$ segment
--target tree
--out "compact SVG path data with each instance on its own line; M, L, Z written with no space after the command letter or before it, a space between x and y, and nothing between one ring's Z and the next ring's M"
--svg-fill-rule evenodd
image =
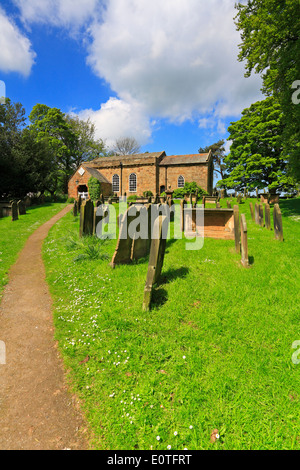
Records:
M274 95L281 107L285 126L283 133L283 145L289 158L289 166L296 179L300 181L300 103L294 100L295 88L299 88L300 72L299 2L294 0L249 0L247 4L239 3L236 6L238 13L235 19L237 28L241 33L242 42L240 46L239 61L246 61L246 71L245 76L250 76L252 71L262 75L263 83L263 92L269 95Z
M224 176L225 165L223 159L224 161L225 153L225 146L224 148L225 141L223 140L219 140L219 141L209 146L207 146L203 148L199 148L198 152L201 153L209 153L210 149L212 151L212 155L214 166L214 170L216 174L216 176L221 176L222 180Z
M53 154L53 166L48 170L52 174L51 179L53 183L57 182L57 188L59 183L64 193L68 192L68 181L70 176L74 170L74 166L76 161L77 136L70 125L65 118L65 114L57 108L51 108L42 104L37 104L33 109L29 116L30 124L29 129L34 134L37 141L42 142L48 147L48 151Z
M114 151L117 155L125 155L136 154L140 152L140 147L136 139L129 137L123 137L125 138L121 138L117 139L115 144Z
M86 120L81 120L78 116L74 116L66 115L66 120L68 124L70 124L74 134L76 135L75 146L75 170L82 162L91 160L96 157L105 156L107 155L107 151L104 143L102 139L95 139L95 126L90 119Z
M246 188L253 189L257 187L262 189L268 187L270 192L274 194L277 190L286 189L294 185L292 179L287 176L287 157L283 150L282 139L282 135L284 127L283 121L283 117L280 106L273 97L269 97L264 100L253 104L242 112L242 116L240 120L231 124L228 129L230 135L227 139L232 141L229 154L223 159L226 166L226 177L217 185L225 185L230 188L236 187L239 190Z
M0 106L0 195L9 198L22 198L29 192L43 192L49 187L49 177L51 165L51 156L43 142L37 142L28 128L24 128L25 122L25 110L20 103L13 103L7 98L5 104Z

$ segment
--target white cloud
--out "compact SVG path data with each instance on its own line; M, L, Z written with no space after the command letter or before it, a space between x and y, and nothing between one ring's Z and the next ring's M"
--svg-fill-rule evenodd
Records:
M233 20L236 13L233 0L84 0L13 0L19 7L23 21L28 24L39 22L67 28L71 34L84 26L82 39L87 46L87 61L97 75L106 81L118 98L111 98L97 110L84 110L81 115L92 116L99 130L99 134L110 142L121 134L135 137L142 145L151 135L151 119L165 119L178 123L190 120L222 134L226 131L224 123L227 117L238 117L242 110L261 97L261 79L257 76L244 79L244 65L237 61L238 45L241 41Z
M151 136L151 125L143 109L138 103L134 102L129 103L116 98L111 98L104 104L102 104L100 109L98 110L87 109L76 113L79 118L85 120L89 119L95 124L96 130L96 137L104 139L106 144L109 148L113 147L117 138L122 137L134 137L140 145L146 144L149 140Z
M97 0L19 0L14 0L14 2L20 9L22 20L27 23L44 23L51 24L55 26L60 26L76 28L84 24L89 19L95 15L97 9L102 4Z
M90 28L91 43L89 49L88 62L98 76L105 79L122 100L128 101L132 99L142 104L148 115L164 118L180 122L209 113L221 118L237 115L254 101L261 98L259 77L244 78L244 66L237 61L239 37L232 19L236 13L233 0L176 0L154 0L150 2L146 0L108 0L102 22L95 21Z
M25 76L30 74L36 54L32 51L29 39L22 34L16 25L6 14L0 5L0 70L5 73L10 72L18 72Z

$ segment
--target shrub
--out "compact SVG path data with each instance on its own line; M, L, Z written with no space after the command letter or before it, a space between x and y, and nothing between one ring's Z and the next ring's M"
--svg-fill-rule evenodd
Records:
M149 197L153 196L153 193L150 191L144 191L143 193L143 197Z
M198 189L198 194L200 197L208 194L207 192L200 187L197 183L193 181L194 182L188 183L190 182L186 182L183 188L179 188L175 190L174 189L173 196L175 198L183 198L186 194L190 195L191 194L195 194Z
M88 185L89 195L92 201L95 201L99 199L101 194L101 185L100 181L96 178L92 176L89 180L88 183Z

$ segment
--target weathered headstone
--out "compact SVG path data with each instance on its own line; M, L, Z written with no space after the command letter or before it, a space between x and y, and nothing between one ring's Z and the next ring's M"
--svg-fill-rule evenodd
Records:
M187 203L185 199L183 199L180 201L181 211L181 231L184 232L185 228L184 222L185 218L184 212L185 208L185 207Z
M19 215L25 215L26 213L26 206L24 201L23 200L19 200L17 204L18 206L18 211Z
M231 208L230 209L232 208L230 200L227 200L227 208Z
M221 208L219 200L216 204L216 208L219 209Z
M238 194L237 198L237 202L239 205L242 201L242 194Z
M90 200L86 200L86 202L81 204L80 213L80 223L79 236L81 237L87 235L92 235L93 233L94 217L94 205L92 201Z
M270 206L269 204L265 204L265 226L269 231L271 227L270 214Z
M259 224L262 228L264 225L264 220L263 205L261 204L259 204L259 211L258 209L259 217Z
M234 209L233 207L234 213L234 231L235 245L235 249L238 254L240 251L240 234L239 215L239 209L238 205L234 205Z
M16 202L14 201L12 201L11 206L12 221L14 221L18 220L18 207Z
M149 260L147 276L144 291L143 307L143 311L149 311L152 297L153 286L156 284L159 279L162 270L165 252L166 243L166 239L163 235L164 232L163 227L167 220L167 216L161 216L157 217L154 223L154 230L158 232L158 237L151 240L151 244Z
M98 236L100 239L103 235L102 230L102 227L98 227L98 225L101 221L107 217L109 217L109 205L107 205L101 204L101 208L102 209L98 210L100 206L98 206L94 208L93 227L93 234Z
M252 221L255 221L255 217L254 212L253 204L251 201L249 204L251 215Z
M73 216L76 217L78 213L78 201L76 200L74 200L73 207Z
M136 232L133 236L131 251L131 260L137 260L141 258L145 257L149 254L151 242L151 205L146 206L140 207L138 215L140 218L141 223L145 223L145 233L143 233L142 227L139 227L139 231Z
M255 205L255 222L258 226L259 224L259 205L257 202Z
M279 206L276 202L274 205L273 212L273 220L274 226L275 238L279 240L280 241L284 241L283 234L282 216L281 211Z
M241 231L241 262L244 267L249 267L248 250L247 231L247 226L246 221L245 214L241 214L241 221L240 225Z

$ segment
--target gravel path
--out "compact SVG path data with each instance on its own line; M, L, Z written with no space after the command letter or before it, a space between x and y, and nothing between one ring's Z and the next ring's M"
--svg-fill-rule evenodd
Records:
M43 241L51 227L73 207L69 206L39 228L30 236L17 261L10 271L9 280L4 292L0 306L0 341L4 343L6 351L5 364L0 364L0 450L87 450L88 446L86 439L87 433L84 420L77 399L70 394L66 385L64 370L54 338L54 329L52 317L52 304L48 286L45 280L45 271L41 253Z

